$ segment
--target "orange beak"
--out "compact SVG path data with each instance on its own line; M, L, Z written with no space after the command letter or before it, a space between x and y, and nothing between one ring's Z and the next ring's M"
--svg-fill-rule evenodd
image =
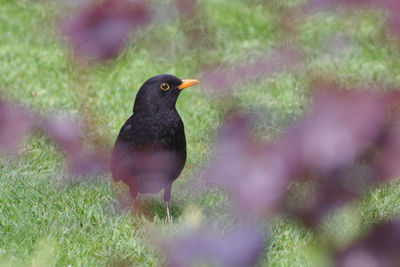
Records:
M185 89L183 88L189 87L196 84L201 83L198 80L194 79L184 79L183 81L182 79L182 84L180 86L176 87L180 90Z

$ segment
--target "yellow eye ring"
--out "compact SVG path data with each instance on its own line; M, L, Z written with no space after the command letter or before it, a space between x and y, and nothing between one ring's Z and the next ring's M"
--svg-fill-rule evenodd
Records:
M167 83L162 83L160 86L161 89L165 91L170 89L170 85Z

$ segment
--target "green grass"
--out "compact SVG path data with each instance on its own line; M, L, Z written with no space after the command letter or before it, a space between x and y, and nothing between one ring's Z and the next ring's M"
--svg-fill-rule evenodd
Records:
M184 227L190 219L185 216L188 205L201 209L205 213L214 218L225 199L219 192L193 195L190 186L194 180L199 178L202 167L207 164L212 147L215 131L220 122L220 106L224 104L199 85L182 93L177 106L185 124L188 146L188 161L182 176L174 183L172 198L173 225L166 224L162 195L140 197L142 213L132 222L129 211L121 208L116 197L125 189L111 182L108 176L67 185L62 181L65 176L63 158L55 146L43 136L37 135L27 139L21 149L19 159L0 159L0 266L18 265L77 266L156 266L161 264L163 259L147 242L147 237L152 234L154 228L168 231ZM101 141L112 144L122 124L130 114L137 89L148 78L160 73L170 73L182 78L198 78L203 65L224 64L247 61L261 52L269 53L283 38L279 30L278 13L260 1L222 0L200 1L202 7L201 18L213 43L206 49L189 50L184 38L184 29L176 18L144 29L118 59L103 66L93 66L88 69L77 68L70 60L70 54L56 32L54 16L60 14L59 6L49 1L4 1L0 3L0 94L44 113L58 112L82 115L95 126L87 136L88 142ZM237 84L236 102L240 107L260 109L268 120L265 130L268 136L272 131L279 132L286 119L299 117L307 110L309 98L309 78L327 74L342 86L374 87L378 82L385 91L400 84L400 66L396 43L388 34L381 16L372 12L337 13L325 13L313 16L300 22L297 38L309 57L306 67L294 73L283 73L269 78ZM268 249L260 265L277 266L321 266L326 260L322 246L327 238L333 238L342 247L353 236L373 223L400 214L400 187L394 183L374 190L361 201L339 210L324 222L322 234L316 235L292 221L281 220L271 223ZM330 54L325 38L336 32L348 35L353 45L338 55ZM287 1L291 6L300 1ZM357 216L351 220L350 211Z

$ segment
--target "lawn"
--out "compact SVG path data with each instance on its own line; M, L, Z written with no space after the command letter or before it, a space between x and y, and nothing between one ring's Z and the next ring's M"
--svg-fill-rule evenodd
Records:
M22 145L17 158L0 158L0 266L157 266L163 263L163 257L148 244L147 237L157 229L172 231L185 227L192 221L187 214L196 209L211 217L217 217L215 210L224 200L223 194L215 193L192 194L193 181L200 178L203 169L210 159L215 132L221 122L223 101L200 85L184 91L178 101L177 108L185 124L188 147L188 159L184 172L174 184L172 192L172 225L167 224L162 195L140 197L139 215L132 220L129 209L123 208L118 200L126 188L111 182L110 175L73 183L65 183L63 156L54 144L41 134L29 137ZM286 39L279 30L280 13L261 1L229 0L200 0L202 18L212 42L208 48L189 49L179 19L174 17L164 19L142 30L117 59L104 65L82 68L71 61L71 54L57 32L56 18L62 15L59 1L17 1L5 0L0 2L0 95L32 108L43 114L63 114L80 115L91 124L86 137L88 143L105 143L111 146L125 120L130 116L136 92L142 83L150 77L162 73L170 73L182 78L200 78L203 65L223 65L250 61L263 53L269 53ZM279 133L288 121L301 117L308 110L310 77L325 75L345 87L379 88L387 91L400 84L400 64L397 45L388 34L384 18L380 12L358 11L357 12L319 13L299 21L295 37L308 56L307 65L294 73L284 72L267 78L250 80L236 85L235 101L240 107L258 111L266 139ZM396 182L373 190L362 200L340 209L323 224L321 234L317 235L293 221L278 219L268 226L268 248L261 261L261 266L309 266L323 264L324 257L315 257L326 237L333 237L340 244L345 244L357 233L372 223L397 215L400 211L400 188ZM338 52L331 49L332 38L342 34L350 45ZM298 1L287 1L286 5L296 5ZM163 8L165 1L155 1Z

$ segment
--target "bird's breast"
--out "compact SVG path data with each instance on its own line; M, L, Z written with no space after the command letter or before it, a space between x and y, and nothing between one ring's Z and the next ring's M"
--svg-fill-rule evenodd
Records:
M134 121L132 127L130 127L129 131L132 132L132 141L140 145L149 145L155 148L163 149L168 150L182 150L184 143L186 148L186 142L184 130L184 126L182 121L177 113L171 113L167 112L164 114L160 114L149 116L145 116L140 118L136 121Z
M160 186L175 180L179 175L184 166L186 159L186 142L183 123L179 116L139 116L135 114L124 125L121 130L114 149L112 164L113 176L115 180L122 180L127 183L134 183L139 187L141 192L151 192L147 188L149 183L153 188L159 188L159 186L154 187L154 182L158 182Z

